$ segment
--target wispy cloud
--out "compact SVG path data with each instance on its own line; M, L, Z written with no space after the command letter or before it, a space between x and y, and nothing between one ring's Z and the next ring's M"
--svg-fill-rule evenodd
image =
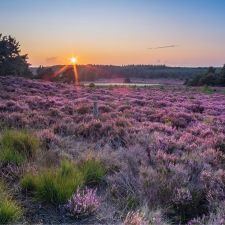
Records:
M57 57L56 56L52 57L46 58L46 63L55 63L57 61Z
M160 46L148 48L146 49L152 50L163 49L170 48L174 48L179 46L177 45L167 45L163 46Z

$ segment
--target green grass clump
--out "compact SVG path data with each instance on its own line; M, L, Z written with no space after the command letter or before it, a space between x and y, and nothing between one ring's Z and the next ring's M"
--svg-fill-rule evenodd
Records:
M84 176L85 182L87 184L93 183L97 183L102 180L103 177L105 176L106 172L104 165L99 160L93 159L88 159L80 164L79 167L81 171Z
M91 159L92 160L87 160L79 164L78 166L71 162L66 160L62 161L61 165L57 168L53 168L45 169L41 171L37 174L27 173L21 180L21 184L22 188L33 193L36 199L56 204L60 204L66 202L72 195L78 187L82 187L84 184L97 183L102 179L106 172L104 167L100 161Z
M63 161L59 168L54 168L46 169L42 171L37 175L33 175L29 173L25 175L21 181L21 185L24 189L32 191L37 199L52 203L58 204L63 203L69 199L77 188L82 186L84 183L84 176L74 164L68 161Z
M3 184L3 183L0 182L0 224L4 224L11 223L16 221L20 218L22 214L22 210L17 203L13 200L11 198L9 194L6 190Z
M22 178L20 183L21 183L22 188L29 192L30 191L36 190L35 189L37 185L36 182L36 175L35 177L32 173L28 173Z
M39 148L40 144L39 140L33 135L32 134L25 131L16 131L11 130L4 132L0 141L0 161L4 162L5 163L14 163L18 165L22 163L27 160L34 158Z

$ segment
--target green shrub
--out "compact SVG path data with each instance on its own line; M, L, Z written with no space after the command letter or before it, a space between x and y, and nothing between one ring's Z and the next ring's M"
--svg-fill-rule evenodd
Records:
M39 148L40 143L38 139L33 135L25 131L14 131L10 130L3 133L0 143L1 143L0 148L0 161L7 163L11 163L20 164L25 161L34 158Z
M79 187L83 185L84 179L83 175L76 166L72 163L68 161L63 161L60 167L58 168L45 169L38 174L37 175L33 175L29 173L25 175L21 181L21 185L24 189L28 190L33 191L34 195L37 199L53 203L63 203L71 197L75 190Z
M18 204L14 201L11 198L9 194L5 189L3 184L1 182L0 184L0 224L5 224L11 222L11 223L16 221L20 218L22 214L22 210Z
M88 159L90 160L83 161L79 166L79 167L81 171L84 176L85 182L86 184L95 183L96 183L102 180L103 177L105 176L106 172L105 168L101 162L97 160L93 159Z

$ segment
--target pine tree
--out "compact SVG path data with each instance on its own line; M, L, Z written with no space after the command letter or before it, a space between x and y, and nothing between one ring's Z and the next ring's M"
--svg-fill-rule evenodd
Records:
M19 41L18 43L14 38L9 35L10 36L4 36L0 33L0 75L4 75L5 76L9 75L18 76L27 76L32 74L29 70L29 65L27 62L28 57L27 54L21 55L19 54L21 53Z

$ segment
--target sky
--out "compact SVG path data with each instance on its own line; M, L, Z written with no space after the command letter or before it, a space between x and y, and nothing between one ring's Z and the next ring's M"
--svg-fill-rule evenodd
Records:
M174 66L222 66L225 62L225 31L224 27L225 19L225 0L0 0L0 32L4 35L11 35L17 39L21 45L22 53L27 53L29 57L29 61L33 66L44 65L68 64L70 57L76 56L79 64L112 64L116 65L135 64L164 64Z

